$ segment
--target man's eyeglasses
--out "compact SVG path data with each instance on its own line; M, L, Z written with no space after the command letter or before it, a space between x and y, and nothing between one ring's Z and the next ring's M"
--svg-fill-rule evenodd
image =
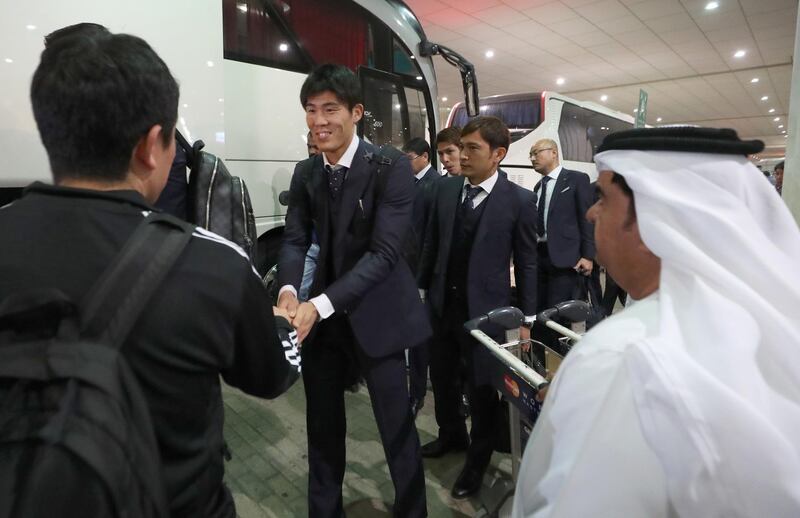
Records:
M409 160L412 161L418 158L420 158L420 155L414 155L408 154L406 155Z
M544 151L551 150L555 149L553 148L541 148L543 149L536 150L532 150L529 155L529 158L534 158L540 153Z

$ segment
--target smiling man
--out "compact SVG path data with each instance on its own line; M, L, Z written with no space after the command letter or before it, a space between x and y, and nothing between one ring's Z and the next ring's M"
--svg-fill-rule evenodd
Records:
M343 515L342 485L345 469L345 419L344 390L362 376L366 382L395 490L394 515L405 517L426 516L425 484L418 439L410 405L405 366L404 348L416 346L430 337L430 325L408 265L401 257L405 237L410 230L413 199L413 177L408 159L396 150L380 150L358 138L355 129L364 112L359 81L348 68L336 65L321 65L308 76L299 94L308 125L321 154L298 163L292 178L284 239L279 261L279 306L287 310L303 344L302 357L303 379L306 391L309 474L309 516L338 518ZM296 294L301 281L305 256L311 242L312 228L317 234L320 251L308 302L299 303Z
M796 437L800 424L800 277L795 264L800 251L800 233L789 211L746 156L764 149L761 141L741 141L733 130L684 127L635 129L608 135L596 155L600 196L587 215L594 222L598 261L635 301L593 328L570 352L558 370L526 449L517 486L513 514L516 518L598 516L664 517L681 516L800 516L800 450Z

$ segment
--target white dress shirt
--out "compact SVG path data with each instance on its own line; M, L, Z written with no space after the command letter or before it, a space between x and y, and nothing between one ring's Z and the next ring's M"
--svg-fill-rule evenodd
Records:
M546 185L546 196L544 211L544 219L545 227L541 237L538 238L538 242L543 242L547 241L547 224L549 216L549 209L552 198L555 191L555 187L558 177L562 170L562 166L560 164L546 176L550 178ZM540 189L539 196L536 203L541 203L542 196L545 191L545 189Z
M428 165L415 175L416 180L422 180L422 179L427 173L431 166L429 163Z
M331 316L335 311L329 298L323 293L310 299L309 302L314 305L321 321ZM349 170L351 166L361 140L354 134L348 148L335 164L345 167ZM297 291L293 285L283 285L279 291L279 296L285 291L290 291L297 297ZM327 175L327 167L332 165L327 156L323 151L323 161L326 168Z
M464 186L468 185L472 185L472 187L481 187L482 189L473 199L473 207L477 207L482 201L488 197L496 183L498 178L496 169L489 178L477 185L473 185L469 183L469 179L465 177L464 182ZM466 189L462 188L461 201L463 201L466 195Z

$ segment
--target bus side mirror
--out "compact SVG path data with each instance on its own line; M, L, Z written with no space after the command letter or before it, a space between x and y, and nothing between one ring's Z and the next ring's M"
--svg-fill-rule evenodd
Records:
M468 117L476 117L479 113L479 97L477 80L474 65L458 53L447 47L424 40L419 45L420 56L427 57L436 55L440 55L449 63L457 68L461 75L465 99L465 105Z

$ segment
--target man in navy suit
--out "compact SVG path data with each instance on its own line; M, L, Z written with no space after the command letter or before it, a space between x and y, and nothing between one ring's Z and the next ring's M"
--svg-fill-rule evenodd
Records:
M416 272L419 255L423 246L425 229L427 224L431 194L434 187L434 182L441 177L430 163L431 148L427 141L421 138L413 138L403 146L403 151L409 159L414 177L415 193L412 220L413 237L408 244L410 249L406 255L412 269ZM429 346L427 342L409 350L409 369L411 406L415 416L423 406L427 387L427 375L429 360Z
M499 419L500 402L496 391L490 384L490 374L485 368L491 354L467 334L462 325L468 320L511 303L510 265L513 259L519 306L528 315L534 314L536 307L536 203L532 193L510 182L498 168L510 144L510 133L500 119L493 117L476 117L463 128L461 139L461 176L439 180L418 272L419 287L425 290L433 310L435 325L431 359L431 372L439 437L424 446L423 455L433 457L468 446L465 421L457 410L461 392L458 373L460 361L466 366L467 390L471 408L472 426L466 462L453 488L453 497L462 498L477 492L494 448L494 431Z
M581 295L580 276L591 276L595 251L593 226L586 218L586 214L593 201L593 189L587 174L562 168L559 161L558 146L552 139L541 139L532 146L530 156L534 169L544 176L534 189L537 199L538 257L539 270L538 279L538 311ZM542 328L543 337L548 343L558 338L549 329Z
M321 153L297 164L293 175L282 250L279 259L280 292L278 306L287 310L302 342L303 379L306 393L309 473L309 516L338 518L343 515L342 484L345 468L345 421L344 390L360 376L365 378L395 490L394 515L406 517L426 516L425 483L418 438L409 402L404 350L430 339L430 324L416 288L414 277L402 255L404 241L410 229L414 189L409 160L398 151L381 151L356 137L355 128L363 113L359 80L348 68L336 65L322 65L311 72L302 87L300 97L313 138ZM296 293L301 281L305 256L311 242L312 229L316 231L320 251L308 302L298 302Z

